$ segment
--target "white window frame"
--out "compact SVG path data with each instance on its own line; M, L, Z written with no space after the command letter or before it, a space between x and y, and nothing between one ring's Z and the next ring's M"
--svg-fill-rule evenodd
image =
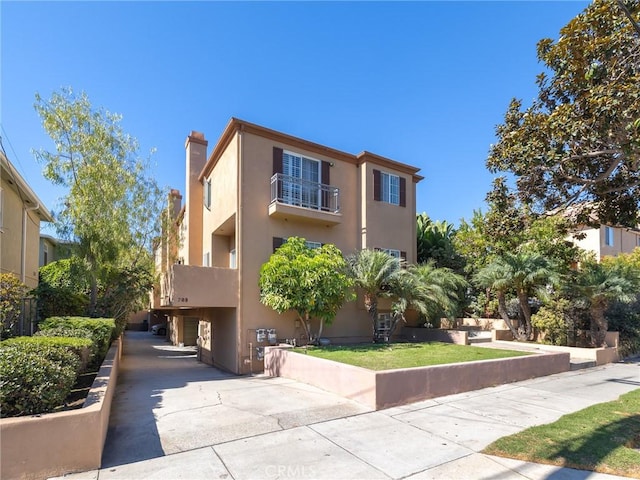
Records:
M380 250L399 260L403 260L401 256L401 251L396 249L381 248Z
M211 257L210 252L206 252L203 256L203 267L210 267L211 265Z
M380 193L382 201L394 205L400 205L400 177L397 175L385 172L380 172L381 191Z
M322 174L321 169L322 161L286 150L283 151L282 170L284 178L282 184L282 201L286 204L300 206L308 208L317 209L321 209L321 188ZM286 176L294 179L303 181L301 183L286 180ZM315 168L309 168L310 162L315 163Z
M211 206L211 179L206 179L203 184L203 202L205 207L209 210L210 210Z
M604 238L604 242L605 246L614 246L615 242L615 233L613 227L605 226Z
M234 248L230 250L229 255L229 268L233 269L237 269L237 250Z
M309 241L305 241L306 246L311 249L315 249L323 247L321 242Z

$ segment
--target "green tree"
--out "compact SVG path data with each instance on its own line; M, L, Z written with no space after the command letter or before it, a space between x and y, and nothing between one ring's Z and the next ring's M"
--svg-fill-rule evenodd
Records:
M634 20L640 11L640 4L637 0L625 1L629 16L625 14L620 2L594 0L587 8L561 29L558 40L544 39L537 44L537 56L547 69L537 77L538 95L529 108L523 108L522 101L514 99L508 107L504 121L496 128L497 142L490 149L487 166L491 172L507 172L515 176L518 196L523 203L539 213L572 207L576 221L637 225L640 208L640 54L640 35Z
M0 339L10 336L13 329L20 316L22 300L27 293L29 288L24 284L12 273L0 273Z
M477 284L494 289L498 292L499 312L517 339L522 340L531 340L533 332L531 321L531 309L528 298L534 295L545 297L547 293L545 289L557 282L557 274L553 267L547 259L538 253L517 252L515 253L506 253L481 270L476 277ZM505 302L506 294L510 290L515 291L523 318L524 325L518 329L517 334L507 315Z
M55 261L39 268L39 283L34 292L38 299L38 308L39 316L42 320L52 316L84 316L89 302L90 284L90 275L88 266L82 259L75 257Z
M581 263L579 271L575 272L566 288L576 293L580 301L589 309L591 320L591 339L594 346L606 346L605 339L608 328L608 321L606 315L607 308L614 302L632 302L637 299L640 288L640 271L634 268L629 268L619 262L597 262L592 260Z
M347 262L351 276L356 287L362 290L364 298L364 305L371 319L373 342L377 341L378 298L387 298L392 295L391 286L402 270L400 260L383 251L367 249L363 249L347 257Z
M295 311L310 342L315 342L322 334L323 327L332 323L338 311L345 302L353 299L353 294L350 290L353 283L347 272L347 265L341 251L332 244L326 244L319 248L311 248L307 246L304 238L290 237L271 256L268 262L262 265L259 278L261 292L260 299L262 303L280 313L291 310ZM312 322L316 318L319 323L317 333L312 330Z
M417 215L417 263L424 263L431 261L435 262L436 266L450 268L461 273L464 267L464 259L456 250L454 246L453 239L456 233L454 226L446 221L432 221L426 213Z
M108 282L112 270L126 272L139 266L150 266L151 241L158 235L164 196L149 172L148 160L138 157L138 141L124 132L120 125L121 116L106 111L93 109L86 94L75 95L69 87L46 100L36 93L35 109L42 119L43 126L55 145L54 153L43 149L36 152L36 156L44 165L44 174L47 179L69 189L62 201L62 208L57 217L57 227L61 236L72 239L78 243L78 255L89 264L91 290L90 299L90 314L97 315L99 282ZM121 325L125 319L118 319Z

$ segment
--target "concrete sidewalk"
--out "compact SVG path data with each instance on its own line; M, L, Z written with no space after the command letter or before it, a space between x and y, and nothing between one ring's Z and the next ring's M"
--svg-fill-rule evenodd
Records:
M420 402L375 412L364 406L310 386L286 379L258 376L236 377L196 362L193 349L172 347L162 339L145 332L126 332L122 367L110 421L101 470L68 475L65 479L236 479L470 479L542 479L569 480L622 478L592 472L541 465L485 455L477 453L494 440L534 425L552 422L563 415L594 404L617 399L621 394L640 388L640 371L638 363L616 364L564 373Z

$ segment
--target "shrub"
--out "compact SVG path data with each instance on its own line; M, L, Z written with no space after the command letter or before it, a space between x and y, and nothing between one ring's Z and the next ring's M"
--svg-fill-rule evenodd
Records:
M531 318L532 326L538 330L542 335L542 342L547 344L558 345L567 345L567 322L566 318L567 312L570 306L570 302L564 299L560 299L549 305L541 307L537 313L533 314Z
M630 303L614 302L608 309L606 314L609 322L608 331L619 331L619 353L622 358L635 354L640 353L640 297L636 302Z
M0 346L0 370L2 374L0 381L0 416L6 417L37 414L50 412L63 404L76 380L76 373L79 363L79 358L66 347L48 345L37 343L18 343L6 345L4 341Z
M3 346L15 345L36 344L40 345L66 348L77 356L79 360L79 364L77 368L77 373L82 373L86 368L91 359L93 342L88 336L82 337L71 335L43 335L42 331L36 334L32 337L18 337L12 338L3 342ZM86 334L90 335L89 331L85 330Z
M28 291L28 287L19 280L14 274L8 273L0 273L0 338L6 338L10 335L20 315L21 301Z
M90 362L90 367L99 367L107 353L115 334L115 323L113 319L77 317L50 317L40 324L40 330L46 330L62 328L74 330L78 329L91 331L91 339L94 343L94 349L95 353Z

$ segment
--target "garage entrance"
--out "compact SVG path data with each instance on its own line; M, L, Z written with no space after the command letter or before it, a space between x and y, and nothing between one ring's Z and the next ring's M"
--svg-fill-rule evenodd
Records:
M197 346L198 331L199 317L184 317L183 342L185 346Z

